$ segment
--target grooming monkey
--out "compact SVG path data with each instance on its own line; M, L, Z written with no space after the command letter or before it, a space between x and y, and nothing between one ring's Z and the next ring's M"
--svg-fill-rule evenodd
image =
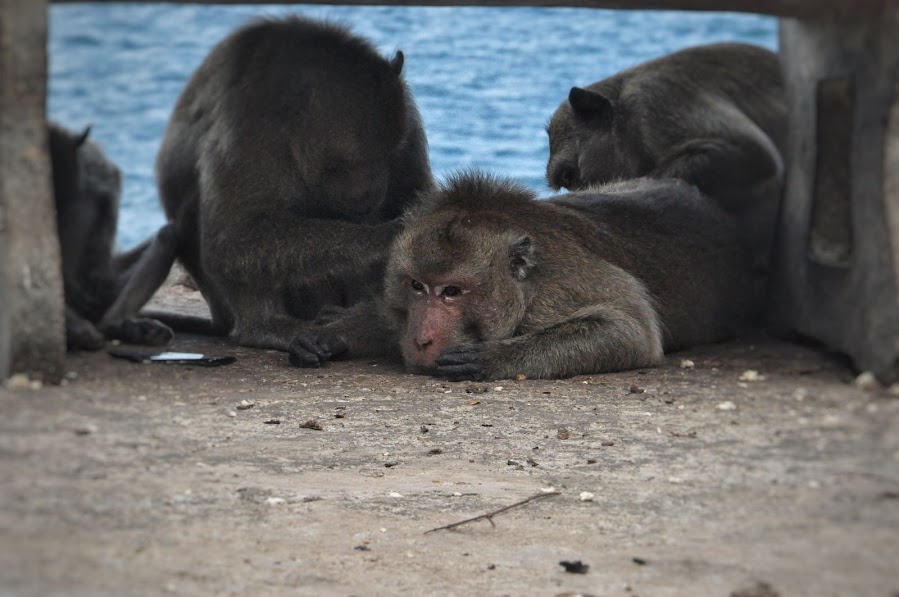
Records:
M54 123L49 123L49 138L58 234L60 242L66 314L66 337L69 350L98 350L109 340L148 345L164 345L173 338L172 330L157 320L136 316L139 310L163 283L174 261L176 247L174 229L167 225L149 239L128 252L116 254L114 250L121 189L121 172L89 138L89 128L78 134Z
M379 292L389 243L400 229L399 217L415 194L432 186L426 140L418 113L402 75L404 56L399 51L391 61L380 56L370 43L340 27L294 16L250 22L217 44L191 78L174 108L157 160L157 179L164 210L177 229L178 257L197 284L211 309L211 332L230 335L238 344L286 350L291 339L320 313L337 311Z
M777 55L764 48L740 43L721 43L689 48L644 63L582 88L574 86L547 126L550 148L546 179L553 189L583 190L597 184L641 177L678 178L694 185L740 219L743 239L752 242L759 267L767 267L784 176L783 152L789 123L780 63Z
M678 180L638 179L538 201L530 191L511 182L475 172L455 176L408 214L405 228L395 242L388 261L384 293L379 301L356 305L340 320L307 330L293 340L289 360L297 366L319 366L331 359L384 354L401 354L408 369L458 380L507 378L522 374L530 378L554 378L659 365L664 352L729 338L755 316L765 279L752 265L751 251L737 239L738 219L694 187Z

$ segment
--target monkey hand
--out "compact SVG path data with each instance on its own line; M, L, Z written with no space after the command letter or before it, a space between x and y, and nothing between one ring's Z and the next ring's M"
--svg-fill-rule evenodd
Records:
M451 381L462 381L466 380L481 381L490 379L488 363L488 351L486 343L473 343L449 348L441 352L435 360L436 370L436 376L444 377Z
M161 322L151 318L133 317L115 323L101 325L101 331L107 338L119 340L126 343L153 346L163 346L169 344L174 337L174 333L171 328Z
M301 333L293 339L289 347L289 362L298 367L311 368L320 367L328 361L345 353L349 347L346 340L342 335L328 328L309 329Z

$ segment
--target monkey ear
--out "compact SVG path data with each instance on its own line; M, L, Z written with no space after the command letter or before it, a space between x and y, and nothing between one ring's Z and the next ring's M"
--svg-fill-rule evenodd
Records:
M398 50L392 60L390 61L391 67L395 75L399 76L401 74L404 63L404 55L402 51Z
M75 148L77 148L84 144L88 137L90 133L91 129L91 125L88 125L84 130L79 137L77 137L74 141Z
M614 111L614 106L612 100L597 92L591 91L576 87L570 89L569 98L569 102L576 117L589 121L594 121L605 124L611 122Z
M510 246L509 255L511 272L514 278L519 281L523 281L529 274L535 265L533 257L534 255L534 248L531 239L527 236L517 238Z

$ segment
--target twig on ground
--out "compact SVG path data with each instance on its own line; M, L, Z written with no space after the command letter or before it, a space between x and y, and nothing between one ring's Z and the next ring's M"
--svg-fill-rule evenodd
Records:
M535 495L525 499L494 511L443 526L438 527L427 530L424 534L442 530L447 530L455 528L465 524L485 519L490 522L491 526L496 527L492 519L496 515L526 504L532 501L548 497L560 495L562 492L554 491Z

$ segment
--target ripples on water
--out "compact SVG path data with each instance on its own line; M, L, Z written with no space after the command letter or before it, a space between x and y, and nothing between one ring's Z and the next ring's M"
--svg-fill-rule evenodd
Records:
M544 125L572 85L586 85L636 63L691 45L731 39L776 47L776 21L768 17L722 13L521 8L265 6L107 5L76 4L51 6L49 116L73 128L93 124L92 136L125 173L119 232L120 245L131 246L158 228L164 220L154 186L154 159L168 116L187 79L215 43L252 16L292 12L339 21L373 41L386 56L401 48L406 56L404 71L421 110L430 145L432 168L439 177L459 168L475 166L514 177L543 195L549 194L543 175L549 149Z

